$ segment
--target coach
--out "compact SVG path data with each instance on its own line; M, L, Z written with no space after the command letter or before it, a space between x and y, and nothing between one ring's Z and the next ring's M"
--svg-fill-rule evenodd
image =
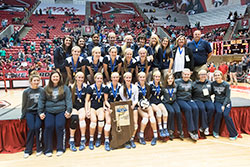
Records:
M207 70L207 66L206 64L208 60L209 60L212 55L212 49L209 43L201 38L201 31L199 30L197 30L193 33L194 39L191 43L190 41L187 46L193 51L194 63L194 68L192 78L194 80L198 79L198 72L201 70Z

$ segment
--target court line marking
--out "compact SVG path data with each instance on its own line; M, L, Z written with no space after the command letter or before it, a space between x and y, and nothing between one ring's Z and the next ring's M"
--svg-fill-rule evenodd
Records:
M206 141L210 141L211 142L225 144L230 145L243 147L250 148L250 146L242 144L234 143L226 142L218 140L206 139Z

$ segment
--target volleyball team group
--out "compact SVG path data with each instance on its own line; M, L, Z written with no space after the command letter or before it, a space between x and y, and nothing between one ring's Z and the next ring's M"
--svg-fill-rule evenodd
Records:
M152 146L157 145L158 135L162 138L168 137L172 141L176 136L183 141L184 137L182 118L182 111L185 115L188 133L193 141L199 140L198 131L206 135L212 134L215 138L219 138L219 134L222 117L224 117L231 140L236 140L238 135L231 117L229 115L231 109L230 90L229 84L222 79L222 71L214 71L215 82L211 82L207 78L206 62L212 52L209 43L200 39L201 31L194 31L194 40L187 43L185 36L179 36L176 40L176 46L170 50L170 43L168 38L160 39L155 33L150 37L148 45L145 35L139 35L137 42L133 43L133 36L126 35L122 46L116 45L116 35L112 31L108 36L108 44L102 44L99 40L99 34L93 34L91 42L86 46L84 38L79 38L74 47L72 38L68 36L64 38L61 46L55 48L54 57L55 70L51 72L48 83L44 88L39 86L41 79L38 72L32 71L29 77L30 87L24 90L22 102L22 118L26 119L28 131L24 158L28 158L32 153L34 139L36 135L36 155L38 156L44 153L47 157L51 157L53 153L53 145L54 129L56 133L56 155L61 156L65 151L65 120L70 119L70 132L69 145L72 152L78 151L75 144L79 145L79 151L84 150L88 141L90 151L102 144L102 135L104 135L104 149L110 152L110 134L111 128L111 103L119 101L132 101L131 108L133 112L134 124L134 131L131 139L124 144L126 149L136 148L135 138L138 138L139 143L145 145L144 134L145 128L149 122L153 131ZM75 130L79 126L81 135L79 143L75 143ZM88 137L85 136L86 128L86 119L90 120ZM214 120L213 129L209 129L213 116ZM177 122L177 133L175 133L175 118ZM42 130L42 122L44 122L44 130ZM140 116L141 122L137 121ZM97 130L97 135L94 137Z

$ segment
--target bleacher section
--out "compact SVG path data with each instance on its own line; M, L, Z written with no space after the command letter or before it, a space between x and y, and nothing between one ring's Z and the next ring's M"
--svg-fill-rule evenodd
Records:
M46 25L51 26L55 26L55 29L50 29L50 38L53 38L54 36L54 35L58 37L62 37L65 35L71 34L70 33L64 32L61 31L62 23L63 25L64 21L69 21L69 25L68 23L65 23L65 27L73 29L71 28L73 28L78 26L79 24L78 23L74 23L74 21L70 21L71 17L72 16L58 15L54 15L55 19L51 19L47 17L49 16L47 15L38 16L32 15L30 19L31 20L32 28L28 33L25 38L29 39L33 39L37 38L37 33L42 33L46 34L46 28L42 28L42 26ZM80 16L76 16L75 18L79 18L80 20L81 21L85 19L85 16L81 15ZM45 23L39 23L39 21L45 21Z
M211 9L206 12L198 14L193 15L189 15L188 17L192 27L194 27L197 22L199 21L200 23L200 25L204 26L220 24L229 23L229 19L228 21L227 18L229 14L230 11L234 12L237 11L238 15L242 14L243 16L246 10L247 6L248 5L226 5L228 6L223 6Z
M161 24L166 24L167 26L172 25L179 26L183 26L188 25L188 16L183 14L175 13L177 12L172 12L172 10L167 10L160 8L155 8L157 7L147 5L143 3L139 3L141 4L138 4L141 9L141 10L146 9L149 11L151 8L151 10L155 9L157 11L154 13L144 13L149 19L151 16L155 16L158 20L155 20L154 23ZM166 17L170 14L171 16L171 21L167 21ZM174 22L174 18L176 18L177 22Z

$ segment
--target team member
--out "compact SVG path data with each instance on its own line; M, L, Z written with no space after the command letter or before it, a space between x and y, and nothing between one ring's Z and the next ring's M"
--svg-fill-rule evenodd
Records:
M152 71L155 68L157 68L159 71L161 67L162 58L162 54L163 54L159 39L159 37L155 34L153 34L150 38L150 46L152 49L153 58L152 63Z
M138 52L141 48L145 48L147 51L147 55L145 55L151 59L152 57L153 59L152 49L147 43L146 45L147 40L146 36L143 34L139 36L138 39L138 43L140 44L135 44L133 57L137 57L139 53Z
M125 55L126 48L127 49L129 48L132 49L132 55L133 57L133 53L134 47L135 47L133 43L134 41L133 42L133 37L130 35L126 35L124 38L124 43L121 47L122 50L121 55L122 59Z
M106 44L105 49L105 53L106 55L109 54L109 48L113 46L115 46L117 49L117 54L120 55L121 55L121 53L122 51L120 46L115 44L116 42L116 34L114 32L110 32L108 35L108 44Z
M146 74L146 78L148 78L150 68L152 63L148 57L147 56L147 50L144 48L140 48L138 52L139 56L138 56L134 59L136 59L136 65L135 72L136 78L140 77L138 75L138 73L143 72Z
M65 137L64 139L65 131L65 125L66 119L64 118L70 118L70 115L72 111L72 102L71 93L69 88L63 84L63 80L61 75L60 72L56 71L52 71L50 77L48 85L43 89L45 90L41 92L38 104L38 112L41 119L41 120L45 120L44 123L45 123L44 138L44 143L45 147L44 152L47 157L51 157L52 156L53 146L53 138L54 128L56 129L57 141L57 156L61 156L64 153L65 149Z
M198 72L203 69L206 70L207 70L207 64L206 66L207 61L211 58L212 54L212 50L210 44L206 41L202 39L201 38L201 31L199 30L195 30L193 34L194 39L193 41L188 43L187 47L191 49L194 57L194 68L192 77L194 81L195 80L198 79Z
M80 56L84 58L84 59L87 58L88 54L87 56L87 50L85 41L84 37L80 36L77 40L76 45L80 47L81 51Z
M106 55L103 60L103 66L104 72L106 79L107 83L108 82L110 81L110 77L113 72L117 72L120 73L121 71L122 64L122 60L120 56L118 55L117 54L117 48L115 46L111 46L108 51L109 53L109 55Z
M94 83L94 76L97 72L101 72L103 67L103 57L101 57L101 48L99 47L94 47L92 50L92 56L87 57L87 65L86 65L88 70L87 77L88 81L92 84Z
M167 80L165 79L167 74L167 73L171 73L172 68L173 64L172 51L171 51L169 39L166 37L164 37L161 44L161 47L163 51L162 57L161 68L161 72L163 77L163 81Z
M104 90L105 107L105 121L106 121L104 129L105 140L104 144L105 148L105 150L110 151L109 137L111 126L111 117L110 115L112 111L111 110L111 103L114 102L122 100L119 94L119 90L121 86L121 85L119 82L120 77L118 72L114 72L111 74L111 78L112 82L107 85Z
M98 121L98 133L97 138L95 144L96 147L99 147L101 144L101 138L102 132L104 125L104 90L105 86L103 84L103 77L102 73L98 73L100 72L96 73L94 77L95 83L88 87L87 92L85 105L85 109L88 115L89 115L90 112L90 119L91 123L90 124L90 134L89 149L92 150L94 149L94 136L97 123L97 119Z
M238 136L238 134L235 128L235 126L233 122L231 117L229 116L231 109L230 90L230 85L226 82L222 80L222 76L223 76L221 71L216 70L214 73L215 80L216 81L212 82L212 90L215 95L215 99L214 102L216 111L213 130L213 135L215 138L219 138L219 132L222 116L224 117L227 128L229 132L230 138L230 140L236 140Z
M68 57L70 57L72 46L73 48L73 42L70 36L65 36L63 39L63 43L60 47L56 48L55 52L54 53L54 62L56 70L62 74L63 78L63 82L66 83L67 81L66 82L67 77L67 73L65 67L65 59Z
M137 108L138 98L139 93L138 88L136 85L132 84L132 74L131 72L127 72L123 75L124 81L124 86L123 84L119 90L119 93L121 97L122 100L125 101L131 100L132 102L132 104L131 109L133 110L134 118L134 127L135 129L133 134L130 140L130 144L128 142L125 146L126 148L130 148L130 146L133 148L137 147L136 146L134 142L134 138L137 130L138 128L138 112Z
M123 59L122 70L122 74L123 74L127 72L128 72L132 73L132 77L133 76L135 69L136 65L136 61L133 57L133 50L129 48L128 47L125 51L125 57Z
M86 123L85 119L86 115L86 112L84 108L85 104L85 99L87 91L87 84L84 83L84 77L85 77L83 72L77 72L75 76L75 82L73 86L72 87L72 98L73 108L71 116L70 129L70 137L69 142L70 146L70 150L74 151L78 151L77 150L75 146L74 137L77 125L78 124L80 125L81 137L79 149L81 152L84 148L85 150L86 137L85 139Z
M67 76L70 84L73 84L74 78L77 72L80 71L85 72L85 65L84 58L80 56L81 51L80 47L76 46L75 45L72 49L72 56L67 58L66 57L65 63L65 67L67 72Z
M160 71L156 70L153 74L153 81L152 81L149 83L151 95L150 100L150 102L152 106L153 111L156 112L157 119L160 135L161 137L165 137L169 136L169 131L168 133L167 127L168 113L162 101L163 99L163 90L160 84L161 76L161 75ZM163 128L162 125L162 115L163 117Z
M34 140L34 136L36 136L36 151L37 151L36 155L38 156L42 154L41 139L41 119L40 119L38 114L37 113L38 105L38 101L40 94L43 90L43 88L39 87L40 82L40 78L39 74L35 71L32 71L29 77L30 87L24 90L22 98L22 114L21 119L26 118L27 126L28 126L28 130L26 142L26 148L24 152L24 158L28 158L32 153L33 144Z
M156 145L157 139L158 138L156 122L152 108L150 105L149 106L145 108L142 105L141 107L141 103L145 103L142 101L146 101L148 104L150 103L146 100L150 98L150 88L148 84L146 82L146 76L145 72L140 72L138 75L138 84L137 82L139 93L139 104L138 111L142 118L139 135L139 142L144 145L146 144L145 140L144 139L144 131L149 120L150 120L152 129L153 129L153 134L154 136L151 142L152 147L153 146Z
M199 114L199 110L196 104L192 99L192 82L190 79L190 77L191 73L189 69L184 69L182 73L182 78L176 80L177 96L177 102L179 105L182 111L185 112L185 115L187 122L188 131L192 140L196 141L199 139L198 134L198 128Z
M94 47L99 47L100 49L101 56L105 56L105 48L104 43L103 45L100 41L100 37L98 33L94 33L91 37L92 38L92 42L89 43L87 47L87 50L88 56L93 56L93 51L92 51Z
M201 126L200 130L202 133L203 131L205 135L209 135L209 125L212 119L215 109L214 105L211 99L212 90L211 83L212 82L207 79L207 74L206 70L202 70L198 72L199 78L199 80L195 81L193 85L192 92L192 97L199 109L199 113L201 114Z
M184 133L182 127L182 114L179 106L177 102L176 101L176 95L177 91L176 86L174 80L174 76L172 73L168 73L166 76L164 87L164 103L167 110L169 114L168 120L169 124L169 136L172 141L174 138L174 132L175 128L174 123L174 117L176 114L178 129L178 133L181 140L185 139L184 138Z
M194 65L193 53L192 52L188 47L185 47L186 41L186 40L185 36L182 36L182 35L178 37L176 41L177 43L177 47L173 49L173 59L174 61L173 70L175 78L177 79L182 77L182 72L184 68L188 68L191 71L193 71Z

